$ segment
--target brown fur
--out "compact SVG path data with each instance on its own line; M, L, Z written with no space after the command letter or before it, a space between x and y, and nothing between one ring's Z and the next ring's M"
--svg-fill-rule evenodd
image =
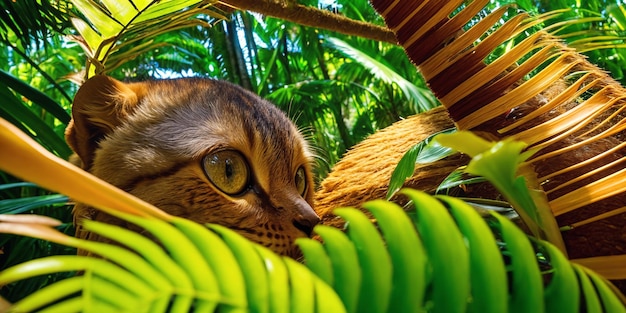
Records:
M76 95L73 107L73 119L66 131L67 140L80 159L84 169L118 187L174 215L185 217L200 223L217 223L234 229L249 239L264 245L281 254L296 256L297 252L292 242L297 238L309 235L312 228L320 220L311 208L314 190L310 164L311 158L306 142L296 128L280 110L253 94L226 82L206 79L179 79L126 84L104 76L96 76L85 83ZM204 155L223 150L234 150L239 152L247 162L251 173L249 183L244 192L233 196L220 191L206 176L201 165ZM92 208L77 204L74 211L78 237L103 240L94 234L87 233L79 226L82 219L90 219L131 226ZM295 184L296 171L302 166L305 170L307 187L304 196L300 195Z

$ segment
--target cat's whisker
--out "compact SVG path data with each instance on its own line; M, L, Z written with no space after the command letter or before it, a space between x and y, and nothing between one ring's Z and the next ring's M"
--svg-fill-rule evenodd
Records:
M105 76L95 76L83 84L76 95L73 107L73 121L66 131L68 142L80 159L84 169L169 213L201 223L215 223L231 228L251 240L268 247L281 254L289 254L295 238L302 235L301 225L293 222L297 216L316 216L312 208L314 189L307 185L313 184L312 164L318 150L312 139L310 126L302 127L302 133L287 116L294 114L296 120L301 117L302 110L293 110L296 104L290 103L286 114L271 103L242 88L223 81L198 78L186 78L129 83L124 83ZM74 212L78 218L99 219L92 208L77 203ZM293 205L294 198L305 201L308 205ZM114 224L123 225L122 221L113 221Z

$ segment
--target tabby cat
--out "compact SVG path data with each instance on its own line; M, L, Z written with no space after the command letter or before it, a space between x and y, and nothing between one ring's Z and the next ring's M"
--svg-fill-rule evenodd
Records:
M79 89L73 104L72 121L66 131L66 139L80 160L80 164L85 170L171 214L191 219L200 223L217 223L235 230L244 236L267 247L280 254L293 256L298 253L292 242L298 237L309 236L319 219L311 206L314 191L311 170L311 154L303 137L284 113L270 103L239 87L223 81L193 78L126 83L104 76L94 76ZM87 206L77 204L74 213L78 237L103 241L95 234L86 232L80 225L83 219L99 220L132 228L132 226Z

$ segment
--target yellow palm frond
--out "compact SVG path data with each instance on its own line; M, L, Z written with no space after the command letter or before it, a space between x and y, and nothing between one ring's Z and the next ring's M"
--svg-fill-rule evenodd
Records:
M5 120L0 119L0 145L10 153L0 153L0 162L3 170L17 177L27 180L37 178L37 184L44 188L68 195L76 201L97 207L110 214L115 215L117 211L129 214L147 217L153 217L167 221L171 220L172 216L157 208L113 186L52 154L14 126Z

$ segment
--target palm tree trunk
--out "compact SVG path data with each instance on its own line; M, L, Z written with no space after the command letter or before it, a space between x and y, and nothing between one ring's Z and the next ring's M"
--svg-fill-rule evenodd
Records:
M231 19L230 21L226 21L227 31L227 37L229 41L229 46L232 49L229 55L238 75L239 80L238 83L243 87L249 90L254 91L252 85L249 74L246 67L246 63L244 58L242 49L239 42L239 37L236 23L236 19Z
M255 80L250 84L256 86L259 78L257 70L261 65L258 55L258 51L256 43L254 39L253 28L251 18L249 12L243 12L240 16L243 26L243 30L250 61L251 63L250 69L251 73L250 78ZM259 89L255 86L254 90L255 92Z

